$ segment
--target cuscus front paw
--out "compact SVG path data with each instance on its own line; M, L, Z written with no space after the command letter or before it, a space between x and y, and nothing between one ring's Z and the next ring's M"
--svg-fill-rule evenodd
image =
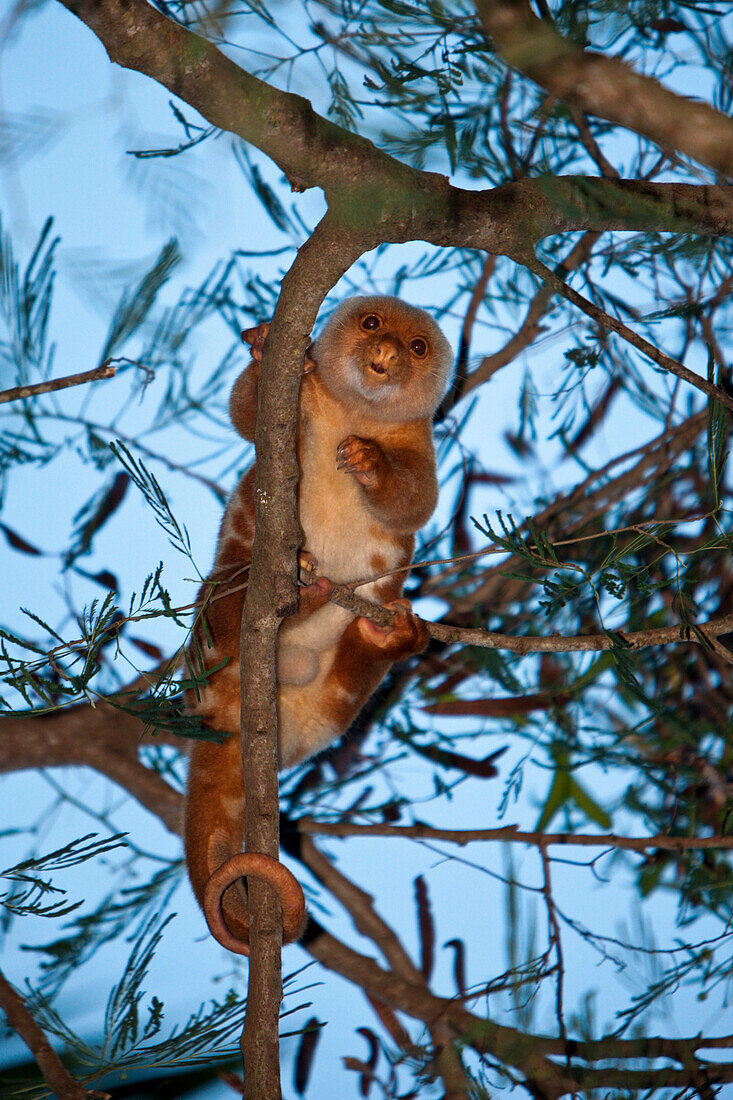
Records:
M241 338L244 343L248 344L251 350L252 358L258 362L262 360L262 353L264 342L271 324L263 322L252 328L242 331Z
M384 453L378 444L371 440L361 438L354 435L350 435L340 443L337 449L337 469L345 470L353 475L360 484L367 487L375 487L383 471L385 463Z
M313 344L311 343L306 350L304 360L303 374L308 374L314 372L317 368L317 364L311 354Z
M298 598L298 614L309 614L323 606L329 601L333 588L332 582L327 577L319 577L299 589Z
M252 358L257 362L261 362L264 343L270 328L270 323L264 322L241 332L241 340L250 347ZM316 363L310 354L312 343L305 352L303 374L312 373L316 368Z
M361 616L357 621L362 637L380 650L385 657L394 661L422 651L428 645L429 637L426 623L413 612L410 601L406 599L398 599L383 606L395 612L392 622L388 627L383 627Z

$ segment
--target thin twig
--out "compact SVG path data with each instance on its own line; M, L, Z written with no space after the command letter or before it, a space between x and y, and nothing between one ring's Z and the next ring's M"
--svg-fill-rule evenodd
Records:
M585 114L578 107L570 107L570 113L584 147L598 167L605 178L620 179L620 174L604 155L592 133Z
M688 383L733 411L733 399L723 390L693 372L673 358L667 355L622 322L606 312L568 286L532 254L524 257L517 257L518 262L522 262L556 292L589 316L605 329L614 332L665 370Z
M47 393L78 385L114 377L117 369L107 361L100 366L92 370L44 382L11 388L0 392L0 404L6 403Z
M613 834L546 833L520 830L515 824L491 829L450 829L436 828L419 822L412 825L393 825L384 823L322 822L305 815L296 822L298 830L309 835L354 836L384 836L443 841L463 845L478 841L502 841L528 844L544 848L556 845L628 850L642 852L652 850L685 851L733 849L733 836L686 837L661 834L644 837L630 837Z
M521 325L501 349L484 357L478 367L464 379L459 396L464 397L478 386L489 380L500 369L511 362L537 338L546 328L539 323L550 307L552 296L551 288L543 284L532 299ZM555 272L560 279L564 279L570 272L576 269L588 260L593 246L600 236L599 232L587 231L575 244L564 259L556 265Z
M563 999L564 963L560 929L552 891L551 863L546 850L546 846L542 843L539 847L543 870L543 886L542 891L545 901L548 917L548 951L554 950L556 962L554 967L556 975L556 1014L560 1036L564 1043L567 1039L567 1034L564 1019Z
M505 547L493 543L477 551L435 559L425 559L414 561L407 565L349 582L343 586L352 591L387 577L420 569L434 568L438 566L451 566L451 569L442 571L436 580L442 582L449 573L459 572L463 564L489 556L512 553ZM553 550L622 534L642 534L657 528L706 521L713 513L709 512L704 514L653 520L602 530L591 534L550 541L547 543ZM528 540L525 549L532 551L542 549ZM422 584L421 594L430 591L429 584ZM228 591L220 595L229 595Z
M182 473L189 477L198 481L210 489L220 503L226 500L227 491L216 482L195 470L191 466L184 463L177 463L165 455L148 447L137 438L123 433L117 429L76 416L68 415L55 411L40 414L50 419L64 423L78 424L98 432L103 432L113 436L114 440L120 440L129 447L164 465L172 471Z

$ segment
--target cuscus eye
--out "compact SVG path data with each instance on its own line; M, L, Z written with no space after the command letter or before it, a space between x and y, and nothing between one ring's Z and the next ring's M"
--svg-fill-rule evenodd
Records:
M361 328L366 331L374 331L380 328L382 321L379 315L371 313L363 317L360 324Z
M409 346L411 351L416 357L421 358L425 357L428 352L428 344L422 337L416 337L411 340Z

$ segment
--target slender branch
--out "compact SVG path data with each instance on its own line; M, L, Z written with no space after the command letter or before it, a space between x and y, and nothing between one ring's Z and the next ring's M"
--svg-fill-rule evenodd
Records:
M544 282L531 301L526 314L518 329L499 350L484 357L478 367L468 375L462 388L460 396L464 397L478 386L489 380L497 371L511 362L545 330L540 321L549 309L552 298L552 289ZM600 236L597 232L587 231L575 244L565 258L555 267L555 275L562 280L572 271L588 260L593 246Z
M315 876L348 911L358 932L374 941L381 951L392 970L413 984L424 985L423 975L417 966L413 963L395 932L376 911L373 897L349 880L313 843L307 835L299 838L296 855Z
M408 982L430 991L421 970L413 963L393 929L377 912L373 898L344 875L313 843L310 838L300 835L295 855L305 863L320 882L337 898L350 914L357 930L372 939L381 951L393 972ZM468 1083L452 1032L442 1021L428 1023L433 1049L431 1064L433 1071L442 1079L445 1090L444 1100L465 1100L468 1096ZM417 1053L411 1043L406 1047L413 1058Z
M589 316L605 329L614 332L640 351L658 365L727 407L733 412L733 398L723 390L703 378L660 350L633 330L569 287L548 268L533 256L525 258L526 265L556 292Z
M680 642L706 644L708 638L715 638L733 631L733 613L709 620L703 623L627 632L615 630L613 639L607 633L571 636L554 635L542 637L525 636L517 637L476 629L455 627L441 623L428 623L428 633L440 641L474 645L482 648L499 649L523 655L540 652L589 652L606 651L616 647L624 647L634 650L654 646Z
M310 954L329 969L335 971L363 989L371 996L410 1016L433 1026L439 1024L448 1029L454 1039L465 1040L478 1051L489 1053L503 1063L519 1067L532 1080L542 1081L547 1090L540 1095L556 1097L575 1085L546 1055L562 1055L563 1045L560 1039L528 1033L481 1018L468 1010L460 1001L435 995L423 985L413 984L395 973L384 970L372 959L354 950L313 922L310 935L303 945Z
M652 440L610 461L590 474L567 493L557 495L546 507L533 517L535 525L551 539L557 527L572 531L593 523L602 525L616 504L656 479L661 481L674 468L683 452L694 444L704 429L709 416L706 409L689 417L673 429L666 427ZM512 571L523 568L523 559L514 553L497 565L485 569L473 588L463 594L454 592L455 585L452 577L442 586L437 581L424 587L427 593L449 596L453 617L474 623L477 611L494 609L498 599L505 608L517 600L527 599L528 582L511 575ZM528 534L524 524L519 533ZM620 467L627 467L620 473L613 472Z
M464 394L468 375L467 371L472 333L477 313L485 295L488 282L495 270L498 256L490 254L484 257L481 272L473 288L462 326L453 380L435 416L435 423L440 423Z
M481 841L487 842L500 841L530 844L544 849L556 845L630 850L640 852L652 850L676 851L733 849L733 836L685 837L660 834L647 837L627 837L614 834L596 834L550 833L522 831L513 825L490 829L468 829L462 830L437 828L421 823L410 825L398 825L343 822L322 822L306 816L297 820L297 831L310 835L353 836L386 836L450 842L461 845Z
M614 166L607 160L595 139L592 133L586 117L578 108L572 107L570 113L580 137L581 142L586 150L597 165L603 176L607 178L620 178L620 174Z
M650 646L681 642L706 644L709 640L733 631L733 613L711 619L701 624L680 624L676 626L627 632L616 629L610 633L569 636L553 635L541 637L533 636L513 636L480 629L460 627L426 620L429 635L439 641L507 651L523 655L540 652L571 652L604 651L620 647L636 650ZM335 585L330 597L331 602L382 626L390 626L395 612L355 595L349 586Z
M53 1094L60 1100L90 1100L96 1098L108 1100L110 1093L86 1089L70 1075L28 1009L24 1000L0 972L0 1006L5 1014L9 1024L26 1044L37 1064L45 1082Z
M0 391L0 404L6 403L47 393L78 385L111 378L116 375L116 368L107 362L92 370L39 383L16 387Z
M548 919L548 954L554 950L555 956L556 993L555 1006L559 1034L565 1044L567 1041L567 1032L564 1017L564 982L565 968L560 928L555 904L552 893L552 885L551 864L545 845L540 845L539 850L542 863L543 875L543 882L542 891L545 901Z
M42 411L40 415L55 421L82 425L98 432L103 432L112 436L114 440L120 440L131 448L162 464L172 471L182 473L209 488L220 503L226 502L227 492L216 482L195 470L190 465L175 462L167 456L146 446L139 438L124 434L116 427L112 428L108 425L96 423L87 418L72 416L55 411L51 412Z

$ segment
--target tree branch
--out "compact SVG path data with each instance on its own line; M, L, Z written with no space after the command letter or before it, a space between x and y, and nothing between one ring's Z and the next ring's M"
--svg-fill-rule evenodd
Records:
M376 944L394 973L410 983L429 991L424 975L412 961L395 932L376 910L373 898L344 875L313 843L309 838L300 834L297 838L297 847L289 846L295 856L302 861L334 897L338 899L350 915L357 930ZM464 1100L468 1095L468 1084L459 1054L455 1047L453 1034L439 1021L428 1024L433 1050L432 1064L435 1072L443 1081L445 1088L444 1100Z
M490 829L467 829L463 830L435 828L420 822L412 825L392 825L384 823L324 822L306 816L298 819L297 828L299 832L310 835L351 836L388 836L449 842L461 845L481 841L499 841L529 844L543 849L552 846L620 849L641 852L652 850L674 851L719 850L733 850L733 836L688 837L659 834L647 837L628 837L615 834L585 834L526 832L513 825Z
M326 967L337 972L365 990L369 995L412 1017L433 1026L440 1024L447 1028L454 1039L466 1041L478 1051L490 1054L505 1064L519 1067L529 1079L542 1082L546 1090L542 1095L557 1097L574 1089L575 1083L564 1076L563 1071L548 1059L547 1054L563 1054L563 1045L560 1039L527 1033L483 1019L470 1012L460 1001L434 995L425 986L411 983L393 972L385 971L372 959L352 949L312 921L311 931L303 945L309 953Z
M677 150L727 176L733 176L733 120L710 106L673 93L652 78L638 74L623 60L583 49L559 34L549 20L541 20L532 13L527 0L476 0L476 7L484 27L506 63L518 69L557 98L582 111L624 126L652 140L665 151Z
M532 518L535 524L551 541L559 525L564 533L579 530L593 523L602 526L613 506L635 491L656 479L662 479L678 463L680 455L698 439L708 420L707 409L690 416L673 428L666 427L655 437L643 445L616 457L591 473L567 493L560 494ZM464 617L466 621L475 622L477 610L487 612L496 606L497 599L501 599L501 606L510 606L514 600L527 598L527 582L511 576L512 571L522 568L522 558L514 553L497 565L487 568L469 591L456 595L450 569L446 571L448 582L440 585L440 578L424 587L425 594L445 595L449 591L453 617ZM613 473L620 466L623 472Z
M544 331L540 323L550 306L554 290L544 281L540 288L531 300L525 317L518 329L501 349L484 357L478 367L468 375L459 396L464 397L478 386L489 380L500 369L511 362ZM555 273L561 280L570 272L588 260L593 245L598 239L599 233L589 231L575 244L568 254L556 267Z
M92 370L39 383L16 387L0 391L0 404L31 397L98 380L113 378L116 374L116 368L107 362Z
M681 232L695 231L717 235L733 234L733 201L732 188L569 177L516 181L482 193L451 186L444 176L415 169L382 152L371 142L340 127L318 115L305 98L276 89L246 72L203 38L163 15L144 0L59 0L97 35L113 62L150 76L201 113L210 124L243 137L274 160L297 188L323 187L331 207L338 205L342 218L375 244L421 239L439 245L475 248L512 256L527 248L527 244L552 233L586 230L628 229Z
M88 766L107 776L126 790L142 805L161 819L171 833L180 833L182 826L180 794L157 773L140 762L138 755L141 745L166 743L181 748L181 738L165 733L152 734L140 718L106 702L99 702L93 707L83 704L40 715L28 713L0 719L0 773L36 768L75 765Z
M242 750L245 797L245 846L248 851L279 858L279 817L276 686L276 638L281 621L297 606L297 553L302 537L297 512L296 489L299 473L296 451L296 428L303 361L317 314L326 293L363 251L362 244L348 234L332 215L327 215L303 246L283 281L281 293L263 351L259 385L256 444L255 533L247 593L243 611L240 637ZM267 884L252 878L248 896L250 915L250 966L248 1000L242 1039L246 1097L250 1100L280 1097L278 1023L282 994L280 966L282 919L278 897Z
M0 972L0 1005L7 1018L8 1023L26 1044L37 1064L45 1082L57 1100L91 1100L97 1098L108 1100L110 1094L85 1088L69 1074L59 1057L48 1041L44 1033L29 1011L23 999Z
M547 286L592 318L601 327L614 332L665 370L673 374L733 411L733 399L724 390L698 375L662 351L639 335L623 323L580 295L537 259L533 256L525 259L527 266L539 276Z
M374 961L351 950L313 922L306 933L304 948L322 963L363 988L371 996L433 1027L440 1025L448 1027L455 1038L510 1065L518 1066L534 1080L544 1080L547 1073L556 1097L558 1087L575 1088L577 1082L557 1077L560 1070L547 1060L548 1054L565 1058L567 1051L559 1039L523 1032L483 1019L468 1011L460 1001L440 997L380 968ZM613 834L596 836L522 833L510 826L496 830L435 830L428 826L355 825L348 823L318 823L304 817L297 824L298 831L340 835L391 835L453 841L463 844L471 840L504 840L535 844L594 847L620 847L642 851L652 847L667 850L681 850L732 847L733 837L679 837L623 838ZM50 745L52 758L47 764L79 763L78 742L91 743L99 737L104 742L106 722L100 722L100 704L95 709L85 704L48 717L8 720L3 723L9 733L15 724L21 734L6 751L3 770L11 770L12 750L21 755L34 725L42 732L30 755L41 750L41 740ZM671 1058L685 1065L697 1049L732 1047L731 1036L670 1039L660 1037L624 1039L612 1035L590 1041L569 1040L573 1056L588 1061L611 1058L640 1059ZM160 804L150 804L147 808L176 833L182 830L182 795L170 788L170 803L175 812L162 812ZM110 712L130 723L125 735L131 737L136 726L138 741L144 727L139 720L109 708ZM53 737L46 738L43 731L51 728L49 718L54 718ZM22 766L32 766L26 754ZM641 1082L643 1070L634 1081Z
M650 646L681 642L693 642L705 645L709 639L733 632L733 613L698 624L680 624L676 626L627 632L617 629L607 633L570 636L552 635L543 637L531 636L514 636L478 629L461 627L426 620L429 635L439 641L508 651L523 655L540 652L571 652L604 651L617 647L635 650ZM382 626L389 626L394 616L394 611L357 596L349 586L335 585L330 597L331 602Z

